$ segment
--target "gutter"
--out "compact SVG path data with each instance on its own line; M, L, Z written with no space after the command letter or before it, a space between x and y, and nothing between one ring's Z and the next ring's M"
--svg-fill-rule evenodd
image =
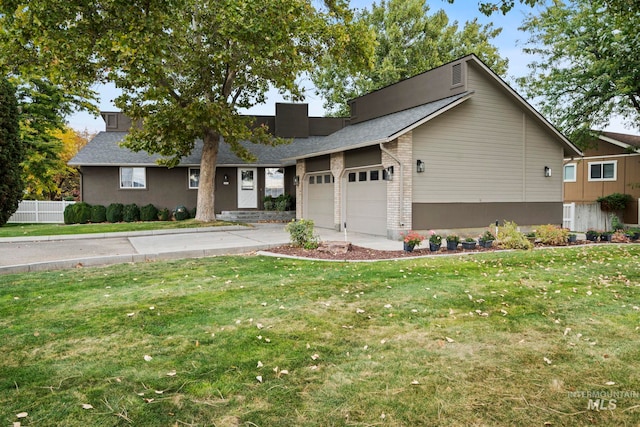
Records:
M385 153L391 157L399 166L399 172L400 176L399 189L400 194L399 195L399 223L400 227L404 227L404 205L403 198L404 194L403 192L404 188L403 165L401 161L394 155L384 147L383 142L379 143L380 150Z

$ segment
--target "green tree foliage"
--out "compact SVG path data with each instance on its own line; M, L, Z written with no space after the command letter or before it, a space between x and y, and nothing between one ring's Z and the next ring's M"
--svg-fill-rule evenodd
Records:
M497 2L478 2L478 7L481 12L488 16L498 11L504 14L508 13L515 5L515 0L501 0ZM538 4L544 4L546 0L519 0L519 3L527 5L532 7ZM454 3L454 0L446 0L450 3Z
M4 78L0 77L0 226L4 225L17 209L19 203L22 198L24 185L23 183L20 164L24 157L24 149L19 134L18 107L14 87Z
M290 95L292 100L301 100L302 91L295 79L313 68L321 55L328 53L355 68L368 64L372 47L371 37L354 23L345 0L326 0L324 8L315 8L317 2L310 0L168 0L150 2L146 0L105 0L101 2L33 0L27 6L3 5L12 34L19 37L19 47L29 52L39 52L51 63L62 63L69 68L68 77L113 81L124 93L115 100L116 106L143 126L132 131L125 142L129 148L163 155L165 164L172 166L193 150L196 140L203 141L197 208L198 220L214 220L214 177L219 143L227 143L242 159L253 160L253 155L240 141L271 144L276 143L264 127L255 127L251 120L239 114L239 110L265 101L265 94L272 87Z
M430 8L425 0L382 0L379 4L374 2L370 11L366 9L359 13L355 20L362 26L368 28L376 34L376 45L374 57L374 67L354 73L341 62L330 56L326 56L320 67L313 73L312 78L319 92L325 99L325 108L333 115L348 116L348 100L431 69L470 53L475 53L498 74L505 74L508 62L499 56L497 48L489 42L502 31L489 25L481 25L475 20L468 22L461 28L457 22L451 23L443 10L429 15Z
M522 28L532 33L527 51L541 58L530 65L531 74L519 81L530 97L540 97L541 111L580 146L584 147L591 138L590 130L605 128L614 114L620 116L636 129L640 129L640 34L640 15L636 2L597 0L579 0L568 3L559 0L536 16L529 14Z

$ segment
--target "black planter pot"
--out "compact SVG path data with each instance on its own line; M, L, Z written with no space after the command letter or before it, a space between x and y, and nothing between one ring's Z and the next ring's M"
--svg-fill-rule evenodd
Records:
M571 243L575 243L577 240L577 236L575 235L570 235L568 238L568 242Z
M404 248L403 246L404 251L409 252L413 252L415 245L410 244L408 243L404 243Z
M467 250L471 250L475 249L476 245L476 244L475 240L474 242L461 242L463 249Z
M479 241L479 245L484 248L491 248L493 244L493 240L485 240L483 241Z
M457 250L458 242L451 242L447 241L447 250L448 250L452 251Z
M588 234L586 236L587 240L596 242L598 238L598 235L594 235Z
M435 244L430 242L429 245L429 247L430 251L435 252L440 250L441 246L441 244Z

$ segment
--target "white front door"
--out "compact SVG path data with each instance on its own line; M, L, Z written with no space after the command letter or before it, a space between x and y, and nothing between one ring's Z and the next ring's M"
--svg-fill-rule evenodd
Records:
M258 185L257 168L238 168L238 209L249 208L258 208Z

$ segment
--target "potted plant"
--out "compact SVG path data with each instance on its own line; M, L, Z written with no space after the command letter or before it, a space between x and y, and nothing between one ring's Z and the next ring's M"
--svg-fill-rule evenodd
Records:
M474 239L469 237L462 241L462 245L463 249L468 250L474 250L477 243Z
M429 243L429 247L430 251L434 252L440 250L441 246L442 237L434 232L432 229L430 232Z
M412 230L407 233L408 234L403 234L404 250L408 252L412 252L416 246L419 246L426 237Z
M531 243L535 243L536 238L536 234L535 231L533 231L526 233L525 236Z
M453 250L451 251L457 250L457 247L460 241L459 237L455 234L451 234L446 237L447 246L447 250Z
M570 233L568 236L568 242L571 243L575 243L577 240L577 235L574 233Z
M601 233L596 230L592 229L588 229L585 234L588 241L597 241L598 238L600 234Z
M600 240L604 242L605 241L611 242L611 237L613 234L613 232L611 231L605 231L600 233Z
M495 241L495 236L488 230L486 230L485 233L480 236L478 240L480 246L485 248L489 248L492 246L494 239Z

